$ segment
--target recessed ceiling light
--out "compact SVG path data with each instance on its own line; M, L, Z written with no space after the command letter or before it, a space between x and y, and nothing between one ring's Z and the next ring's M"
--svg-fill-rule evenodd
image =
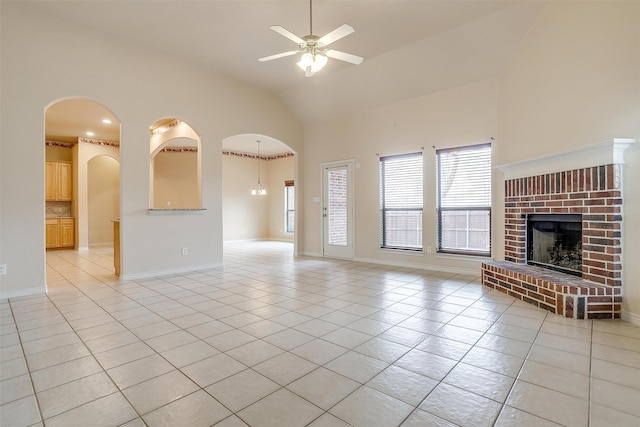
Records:
M110 124L113 122L109 119L102 119L102 123L106 124Z
M94 132L90 131L87 131L86 134L86 136L93 136L95 135Z

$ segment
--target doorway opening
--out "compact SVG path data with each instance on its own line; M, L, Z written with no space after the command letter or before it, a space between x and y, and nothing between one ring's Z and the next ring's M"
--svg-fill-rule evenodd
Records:
M297 185L297 166L298 156L288 145L274 138L260 134L241 134L225 138L222 143L222 154L223 240L225 244L231 242L265 240L287 242L294 245L294 254L297 232L299 199L296 195ZM254 190L258 180L267 194L258 194Z
M88 251L92 245L114 245L114 228L112 220L120 220L120 121L107 107L93 100L81 98L68 98L54 102L45 108L45 215L46 245L48 251L64 250Z

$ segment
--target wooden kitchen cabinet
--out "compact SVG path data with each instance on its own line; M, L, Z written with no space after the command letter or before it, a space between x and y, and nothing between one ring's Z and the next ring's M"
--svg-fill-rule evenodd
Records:
M59 232L58 219L46 219L45 223L46 233L46 248L55 248L59 247Z
M74 218L60 218L59 221L59 229L60 247L75 247Z
M45 162L45 200L52 201L71 201L73 197L72 164L68 162Z
M45 220L46 236L46 249L59 248L73 248L75 245L75 220L72 218L50 218Z

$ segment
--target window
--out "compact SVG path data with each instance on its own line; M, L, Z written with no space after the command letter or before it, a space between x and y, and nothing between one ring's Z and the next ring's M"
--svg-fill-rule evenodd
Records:
M423 229L422 225L423 203L423 164L422 153L414 153L405 155L380 157L380 204L381 226L381 248L415 250L422 250L422 239Z
M295 189L293 180L285 181L285 233L294 233L295 209Z
M467 254L472 255L489 256L491 252L491 148L490 144L479 145L449 149L437 150L437 188L438 198L437 202L438 222L438 252Z

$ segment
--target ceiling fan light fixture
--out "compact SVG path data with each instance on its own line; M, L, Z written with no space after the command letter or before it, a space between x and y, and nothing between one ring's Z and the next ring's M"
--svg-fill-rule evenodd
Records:
M312 18L312 0L309 0L309 17L310 29L309 34L303 37L299 37L283 27L278 25L269 27L274 31L294 42L298 45L298 49L259 58L260 63L297 54L302 53L300 60L296 63L305 73L305 77L311 77L317 72L323 69L327 62L329 57L335 59L357 65L363 62L362 57L331 49L327 49L328 45L354 32L354 28L348 24L344 24L321 37L319 37L313 34Z
M305 52L301 57L300 61L296 64L304 71L307 72L307 75L315 73L321 70L326 64L328 60L327 56L321 53L317 53Z
M312 66L312 72L316 72L321 70L326 64L328 60L327 56L323 54L319 53L315 55L314 56L314 60Z
M314 61L313 55L309 52L307 52L302 55L300 60L297 64L303 71L308 69L306 68L311 67Z

